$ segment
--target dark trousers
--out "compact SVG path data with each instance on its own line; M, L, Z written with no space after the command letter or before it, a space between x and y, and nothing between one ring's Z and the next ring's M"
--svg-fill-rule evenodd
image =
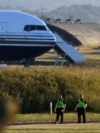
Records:
M86 123L86 112L84 108L78 108L77 111L78 119L78 123L82 122L81 121L81 116L83 119L83 123Z
M56 111L56 122L58 122L59 120L60 117L60 121L61 125L63 122L63 111L62 113L63 108L57 108Z

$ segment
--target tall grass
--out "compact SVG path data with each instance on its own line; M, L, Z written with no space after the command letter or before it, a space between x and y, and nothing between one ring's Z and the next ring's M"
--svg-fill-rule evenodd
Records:
M87 64L81 65L80 64L76 66L62 67L44 67L42 66L25 68L23 67L8 67L4 69L0 69L0 92L2 97L2 94L4 98L9 97L7 96L13 97L18 100L21 104L21 112L24 113L43 112L47 112L49 109L49 104L52 100L54 106L56 101L58 93L62 93L66 101L68 111L74 111L74 107L81 92L84 94L88 104L88 111L96 112L100 112L100 104L98 104L100 100L100 66L98 65L91 65L87 66Z

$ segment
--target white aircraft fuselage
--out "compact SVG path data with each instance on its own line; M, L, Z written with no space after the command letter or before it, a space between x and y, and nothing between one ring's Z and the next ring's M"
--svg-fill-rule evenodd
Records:
M55 36L54 35L47 26L41 19L37 17L24 12L16 11L0 10L0 60L4 61L15 60L26 59L30 58L34 58L46 52L55 46L56 40Z

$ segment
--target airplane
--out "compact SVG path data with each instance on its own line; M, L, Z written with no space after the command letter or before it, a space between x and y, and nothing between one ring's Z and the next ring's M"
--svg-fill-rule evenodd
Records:
M34 58L48 51L55 46L56 42L56 40L55 36L51 30L48 27L44 21L37 17L28 13L22 12L23 11L5 10L0 10L0 61L12 61L17 60L21 61L27 60L31 58Z

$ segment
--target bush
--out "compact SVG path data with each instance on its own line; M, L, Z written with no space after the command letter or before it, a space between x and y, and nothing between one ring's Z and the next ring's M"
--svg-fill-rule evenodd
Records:
M0 89L1 99L3 96L6 100L6 98L14 97L21 105L21 113L30 113L41 112L45 112L49 111L49 103L52 102L53 104L53 109L54 107L57 99L58 93L62 93L65 99L67 107L67 111L74 111L74 108L77 100L80 93L84 94L88 104L88 111L95 112L100 112L100 105L98 104L100 100L100 78L99 76L100 70L98 66L94 68L95 67L72 66L70 67L62 68L40 67L33 67L29 68L19 67L9 67L4 69L0 69Z

